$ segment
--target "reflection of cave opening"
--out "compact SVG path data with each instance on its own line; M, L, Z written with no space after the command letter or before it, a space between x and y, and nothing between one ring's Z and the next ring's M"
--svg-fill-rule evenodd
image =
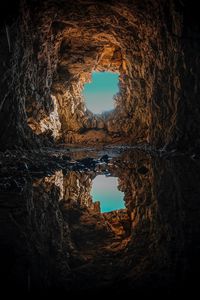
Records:
M93 201L99 201L101 210L102 213L117 210L126 208L125 207L123 198L125 194L118 190L118 181L116 177L107 177L104 175L97 175L93 181L92 190L91 189L91 194Z
M119 76L117 73L109 72L93 72L92 74L92 78L91 82L84 85L84 90L83 92L87 108L92 112L96 114L100 114L104 112L109 111L114 109L114 100L113 96L118 92L118 84Z

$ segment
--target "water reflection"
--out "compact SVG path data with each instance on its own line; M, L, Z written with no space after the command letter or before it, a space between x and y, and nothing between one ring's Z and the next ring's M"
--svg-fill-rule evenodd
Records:
M198 161L182 158L175 158L167 159L156 157L137 151L131 151L122 153L107 162L99 159L99 163L86 169L66 170L55 171L53 175L33 178L29 176L17 177L9 176L0 178L0 238L1 242L0 253L0 260L2 276L2 284L9 283L14 288L22 288L26 290L58 288L67 290L97 288L105 287L119 289L127 288L134 289L144 286L148 290L162 288L168 291L188 286L191 279L194 285L196 278L195 272L199 270L200 228L200 186L196 183L200 182L200 165ZM112 175L105 180L115 178L120 191L124 194L125 209L117 210L101 214L98 203L91 192L93 182L99 178L105 178L106 173ZM104 185L101 190L106 190Z
M117 189L118 183L117 178L103 175L97 175L93 181L92 187L91 194L93 201L99 201L100 203L100 208L102 213L121 209L124 209L125 207L123 199L124 196L122 192L120 192L118 188Z

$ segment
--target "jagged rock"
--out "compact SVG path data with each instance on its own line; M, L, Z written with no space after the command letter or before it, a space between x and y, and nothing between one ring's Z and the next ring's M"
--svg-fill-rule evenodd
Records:
M187 159L182 156L165 160L159 156L153 158L143 151L136 150L124 152L118 157L112 159L112 164L107 164L107 169L113 176L118 177L119 189L124 192L126 209L101 214L99 203L94 203L90 195L92 181L96 175L95 169L91 171L75 171L67 170L66 175L60 170L49 176L44 175L33 179L26 172L16 176L0 177L0 189L1 193L0 202L0 233L1 239L0 256L2 280L6 285L12 283L13 289L17 290L22 288L26 291L48 291L58 287L66 292L87 289L113 288L124 293L124 289L137 291L138 286L154 293L158 289L163 288L174 290L177 286L183 288L182 284L196 278L196 273L199 269L199 234L200 230L199 217L199 185L195 183L200 181L200 165L198 160ZM142 167L141 162L149 171L143 176L135 171ZM14 157L21 158L16 153L7 152L6 157L8 161ZM98 171L104 175L105 169L100 165ZM30 154L23 153L23 159L31 158ZM45 160L45 155L41 152L40 160ZM46 161L52 157L47 154ZM0 153L1 160L4 155Z
M2 149L17 147L36 147L47 142L84 143L90 144L101 143L147 143L157 147L167 146L180 149L197 148L200 140L199 134L200 123L199 110L197 106L200 86L198 63L199 57L199 39L197 38L199 31L199 21L194 9L194 17L190 23L190 11L187 1L172 1L165 3L155 0L145 1L143 5L137 0L130 1L126 0L121 2L116 0L107 3L96 0L88 2L77 0L75 7L73 0L63 1L61 6L58 0L46 1L31 1L24 1L11 19L5 14L3 19L8 17L9 23L9 36L12 41L12 49L8 50L8 41L4 28L0 32L1 37L0 72L0 88L1 92L0 107L0 144ZM116 107L112 112L100 116L96 116L86 109L82 93L84 84L91 80L91 74L93 70L119 72L120 93L115 97ZM87 129L87 133L78 133L82 128Z
M199 102L200 88L199 13L198 4L192 3L192 10L186 0L163 1L159 0L110 0L76 0L8 1L4 3L9 9L1 8L0 30L0 149L6 152L0 152L0 242L1 285L16 290L22 287L26 291L61 289L68 295L69 290L101 288L126 291L130 289L152 291L159 287L170 293L176 287L182 290L191 281L190 294L198 284L200 237L199 187L200 175L198 158L200 146L200 115ZM92 71L110 71L119 73L119 92L115 97L115 110L96 116L86 108L82 92L85 83L90 82ZM63 154L24 150L59 145L104 146L111 143L120 144L140 145L144 152L122 153L120 160L114 159L108 164L108 156L101 154L98 160L87 158L81 159L79 153L75 153L76 159L70 159ZM99 202L94 202L90 194L93 180L97 174L118 176L118 187L124 194L125 210L102 214ZM160 156L154 158L144 153L149 148L161 149ZM193 156L188 162L184 157L178 157L180 150Z

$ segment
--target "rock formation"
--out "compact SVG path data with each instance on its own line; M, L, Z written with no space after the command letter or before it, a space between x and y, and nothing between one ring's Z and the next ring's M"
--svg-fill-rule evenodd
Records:
M107 1L56 1L30 1L19 2L12 10L3 10L0 35L1 51L0 59L1 71L1 81L0 118L1 126L0 139L1 148L27 147L51 143L130 143L134 144L147 143L153 147L162 148L167 146L182 149L199 149L199 109L198 105L199 83L199 72L198 68L199 56L199 25L195 5L191 9L186 1L142 1ZM116 98L116 108L110 113L100 116L93 115L85 106L82 92L84 83L89 81L93 70L102 71L114 71L119 73L120 90Z
M1 282L12 283L13 288L29 291L41 290L46 291L55 289L69 291L96 289L114 289L118 291L130 289L137 291L150 293L160 288L169 293L183 289L184 285L189 289L195 284L195 273L199 267L199 234L200 230L198 201L199 187L196 183L200 177L198 161L188 161L183 158L165 159L151 156L138 151L124 153L119 157L114 158L104 167L100 164L90 170L62 171L56 171L53 175L37 178L30 181L30 177L17 177L1 178L0 183L1 198L0 219L1 227L0 231L1 243L0 253L1 269L3 276ZM126 209L102 214L93 203L89 192L91 187L91 180L100 169L102 173L107 169L113 176L119 176L119 188L124 191Z
M91 290L140 291L140 297L145 290L149 294L157 289L162 289L169 294L184 289L194 290L198 285L200 234L199 188L200 174L199 156L200 142L200 108L198 99L200 92L200 29L198 4L189 5L187 0L41 0L7 0L1 11L0 26L0 227L0 258L1 274L0 283L7 289L31 291L64 291ZM119 92L115 97L115 109L97 116L87 109L83 95L84 84L91 80L92 71L110 71L119 73ZM99 174L110 174L118 178L119 188L124 194L125 209L102 213L99 202L94 202L90 194L93 179Z

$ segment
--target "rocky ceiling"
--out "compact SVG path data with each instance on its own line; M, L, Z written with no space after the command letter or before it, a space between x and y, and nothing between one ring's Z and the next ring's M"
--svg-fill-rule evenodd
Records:
M20 2L14 12L8 9L2 18L0 36L0 73L1 81L0 120L1 124L0 133L1 148L26 147L59 143L130 143L134 144L145 143L158 148L198 149L200 141L200 115L198 99L199 91L199 69L200 51L198 17L191 18L186 1L171 0L119 1L115 0L107 1L84 0L70 1L40 1L29 0ZM116 98L116 107L113 112L100 116L95 116L86 109L82 93L84 83L89 81L93 70L120 72L120 91Z

